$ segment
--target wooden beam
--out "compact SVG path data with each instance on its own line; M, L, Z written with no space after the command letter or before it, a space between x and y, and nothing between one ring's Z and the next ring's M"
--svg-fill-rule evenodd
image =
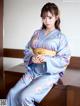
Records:
M70 62L70 63L68 67L68 68L72 69L76 69L80 70L80 57L73 57L72 55Z
M19 49L12 49L4 48L3 51L4 58L5 57L18 58L23 58L24 57L24 53L22 52L25 50Z
M80 106L80 87L72 86L67 86L67 103L66 101L67 104L65 105L70 106Z

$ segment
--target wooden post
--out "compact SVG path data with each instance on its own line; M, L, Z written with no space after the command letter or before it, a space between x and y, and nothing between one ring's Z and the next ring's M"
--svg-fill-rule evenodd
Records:
M0 0L0 98L3 98L4 92L4 75L3 72L4 74L3 69L3 0Z

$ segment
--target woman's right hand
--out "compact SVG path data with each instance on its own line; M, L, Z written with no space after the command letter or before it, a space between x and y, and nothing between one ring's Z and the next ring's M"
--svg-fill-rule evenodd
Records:
M35 63L41 64L39 63L41 63L39 59L40 58L36 58L38 57L34 55L32 58L32 62Z
M44 60L43 57L44 56L38 55L34 55L32 58L32 62L34 63L38 63L39 64L45 61L42 60Z

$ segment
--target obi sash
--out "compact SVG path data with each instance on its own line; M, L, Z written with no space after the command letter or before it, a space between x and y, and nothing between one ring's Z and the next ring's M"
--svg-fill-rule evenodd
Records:
M33 48L33 53L37 55L40 54L40 55L44 55L55 56L56 55L56 51L46 49L42 48L35 48L34 50Z

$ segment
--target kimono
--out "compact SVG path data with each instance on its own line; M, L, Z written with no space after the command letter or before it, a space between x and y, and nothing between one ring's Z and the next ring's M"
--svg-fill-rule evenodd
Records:
M25 50L24 51L25 56L24 57L24 63L27 71L26 72L23 76L18 82L10 91L8 94L7 99L8 106L35 106L34 101L39 102L43 99L50 90L55 83L56 85L61 76L62 77L66 69L66 68L70 61L70 55L71 57L70 50L68 44L68 42L65 35L61 33L62 32L56 29L51 32L46 36L43 29L40 29L35 31L31 39L28 43ZM49 50L57 52L55 56L45 55L45 58L43 59L46 61L40 64L37 64L32 62L32 56L35 55L33 51L33 49L37 49L35 48L43 48Z

